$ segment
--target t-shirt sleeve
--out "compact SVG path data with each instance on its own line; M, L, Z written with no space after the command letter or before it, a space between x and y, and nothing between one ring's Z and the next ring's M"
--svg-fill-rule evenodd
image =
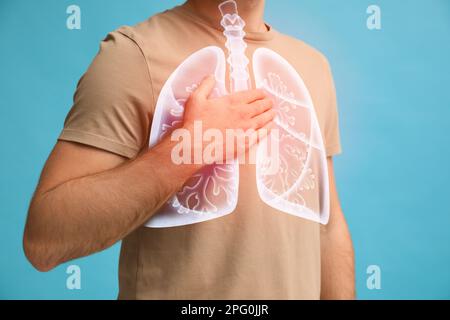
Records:
M340 154L342 151L340 138L339 123L338 109L336 91L333 77L330 65L325 58L326 71L327 93L327 100L325 121L324 132L324 142L327 156L332 156Z
M154 103L148 66L145 57L138 44L130 37L118 30L109 34L101 43L99 52L79 82L75 93L73 105L66 118L59 140L75 142L98 148L129 158L134 158L147 143L152 109Z

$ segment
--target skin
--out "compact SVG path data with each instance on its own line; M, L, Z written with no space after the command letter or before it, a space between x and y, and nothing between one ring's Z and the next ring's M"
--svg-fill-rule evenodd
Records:
M354 251L350 234L340 203L338 195L334 173L333 160L331 156L327 159L330 190L330 218L327 225L321 225L321 299L326 300L347 299L354 299L356 295L355 289L354 268Z
M128 161L123 157L97 149L70 142L58 142L52 152L44 167L37 189L31 202L24 234L24 251L29 260L38 270L47 271L66 261L88 255L105 249L122 239L150 218L175 192L179 190L187 179L200 169L202 165L175 165L171 158L171 151L176 143L168 136L152 149L144 152L135 159ZM272 109L272 101L260 90L252 90L215 99L207 98L214 87L214 77L207 77L186 103L184 125L179 129L188 130L193 135L194 121L202 121L204 131L212 128L220 130L224 135L226 129L253 129L257 132L261 131L263 137L275 115ZM222 159L215 159L226 162L226 153ZM246 149L235 149L244 153Z
M263 18L265 2L264 0L234 0L237 4L239 13L246 23L245 30L249 32L263 32L268 31ZM210 25L215 25L220 28L221 15L217 6L225 0L189 0L184 4L185 8L194 12L197 16L201 17L204 21L208 21Z
M175 165L170 158L171 151L175 144L168 137L151 149L143 151L138 157L130 160L106 151L75 143L61 141L56 144L45 165L29 209L23 240L24 252L34 267L41 271L48 271L67 261L89 255L108 248L143 224L200 168L201 164ZM209 77L203 81L187 102L182 128L192 132L194 120L202 121L203 129L214 128L223 132L227 129L253 129L266 135L275 114L272 109L272 103L261 90L253 90L216 99L207 98L214 85L213 77ZM321 290L321 299L351 299L355 298L354 273L354 255L350 235L340 204L335 183L332 157L328 159L331 200L330 220L327 226L321 226L322 285ZM247 23L246 31L265 31L266 27L263 20L264 0L243 0L238 2L239 13ZM210 19L212 24L220 20L217 14L217 5L220 1L190 0L184 5L190 10L195 10L197 14Z

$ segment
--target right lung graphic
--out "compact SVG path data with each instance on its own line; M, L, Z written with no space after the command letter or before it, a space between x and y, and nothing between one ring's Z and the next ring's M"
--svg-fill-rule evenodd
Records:
M328 223L329 213L329 195L328 172L324 144L312 100L304 82L296 71L283 57L271 50L264 48L259 48L253 54L253 69L256 86L265 90L273 99L276 112L275 124L278 135L268 135L269 142L258 145L256 157L256 182L260 198L268 205L283 212L324 224ZM231 91L247 90L249 86L248 60L245 54L246 44L244 40L244 21L238 16L236 2L229 0L218 5L223 17L222 24L229 54L226 62L224 52L218 47L212 46L201 49L190 56L175 70L163 86L157 102L150 137L150 147L157 143L183 120L184 105L190 95L207 75L215 74L216 87L212 93L218 97L228 94L225 85L225 73L227 61L230 67ZM206 166L187 181L183 187L146 223L147 227L171 227L185 225L210 220L232 213L236 206L238 199L239 167L237 162L228 164L217 164ZM271 144L270 139L277 139L278 151L268 150L267 146Z

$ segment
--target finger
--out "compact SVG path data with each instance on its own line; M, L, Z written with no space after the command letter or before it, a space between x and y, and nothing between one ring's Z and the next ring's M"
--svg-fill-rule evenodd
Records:
M201 81L203 82L200 83L198 88L194 91L193 95L198 98L205 99L207 99L211 93L215 86L216 80L215 82L215 78L212 74Z
M261 128L257 130L259 142L266 138L269 134L270 134L271 130L275 128L275 124L272 120L267 123Z
M251 103L257 100L266 98L267 96L265 92L261 89L253 89L251 90L243 91L231 94L230 97L233 103Z
M256 130L257 130L263 127L273 120L275 118L276 114L275 110L271 109L268 110L251 119L252 123L252 127Z
M273 107L273 100L268 98L263 99L255 101L250 104L249 105L246 109L250 118L252 118L261 114L265 112Z
M262 127L254 131L253 135L251 139L249 139L249 147L251 148L252 146L261 142L265 139L267 138L271 131L275 126L274 121L270 121L267 123Z

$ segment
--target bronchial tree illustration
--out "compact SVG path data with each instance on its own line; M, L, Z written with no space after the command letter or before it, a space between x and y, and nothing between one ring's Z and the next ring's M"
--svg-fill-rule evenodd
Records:
M258 145L256 156L256 184L260 198L268 205L282 212L325 224L329 217L329 189L326 156L323 140L312 100L303 80L294 68L279 54L267 48L260 47L254 53L252 59L253 72L256 87L265 90L274 102L276 115L274 122L279 135L269 135L266 143ZM192 92L206 76L213 74L217 81L212 95L221 96L228 94L225 83L226 68L229 67L230 91L235 92L249 89L251 85L248 67L249 61L245 53L247 46L245 42L244 21L238 14L237 5L233 0L229 0L219 4L228 54L227 59L221 48L214 46L205 47L190 56L178 66L165 83L158 98L150 135L150 147L157 143L183 120L184 105ZM238 162L207 165L188 180L182 188L146 223L147 227L171 227L201 222L221 217L233 212L238 202L239 170ZM277 139L278 150L267 150L271 139ZM276 170L268 170L275 161L278 165Z

